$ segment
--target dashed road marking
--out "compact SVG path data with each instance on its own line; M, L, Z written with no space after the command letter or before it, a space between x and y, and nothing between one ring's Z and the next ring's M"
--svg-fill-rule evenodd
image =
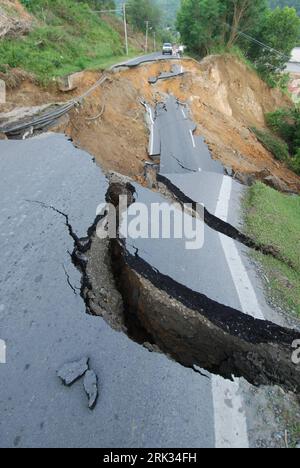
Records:
M192 141L193 148L196 148L196 145L194 137L192 130L190 130L190 134Z

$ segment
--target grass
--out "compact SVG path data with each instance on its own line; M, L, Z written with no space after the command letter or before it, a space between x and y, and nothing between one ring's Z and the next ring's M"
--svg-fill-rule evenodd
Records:
M123 59L123 38L111 27L97 15L91 12L87 5L69 0L32 0L30 10L37 20L35 28L26 37L15 39L5 39L0 41L0 67L6 64L13 68L18 67L34 74L41 84L46 84L52 79L72 72L90 68L104 68Z
M249 190L244 202L246 227L247 233L253 237L258 242L265 245L272 245L281 255L286 262L278 260L274 258L260 254L255 254L262 264L269 282L270 290L273 298L277 300L284 307L294 312L300 317L300 238L299 234L300 230L300 197L285 195L261 183L256 183Z
M290 156L289 148L288 144L281 138L273 133L269 130L263 130L252 127L251 129L252 131L260 142L267 150L271 152L276 159L280 161L285 163L288 168L300 176L300 149L298 154L294 157Z

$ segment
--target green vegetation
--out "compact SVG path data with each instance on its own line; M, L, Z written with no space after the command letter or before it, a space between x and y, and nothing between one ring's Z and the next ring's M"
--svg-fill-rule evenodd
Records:
M287 6L290 7L295 8L299 16L300 14L300 0L269 0L270 6L273 10L274 9L277 7L283 8Z
M224 45L230 47L237 43L239 38L239 31L248 32L256 30L264 13L267 9L267 0L253 0L250 2L246 0L182 0L181 8L178 14L177 25L184 41L192 50L200 55L208 53L213 46Z
M300 230L300 196L291 196L280 193L273 189L268 187L261 183L257 183L250 188L244 204L245 208L246 227L247 233L256 239L260 243L266 245L272 245L287 262L282 262L270 256L266 256L261 254L255 254L256 257L262 264L269 282L270 290L272 297L278 301L283 306L294 312L300 317L300 238L299 234Z
M277 136L286 143L286 147L289 151L288 158L286 158L289 167L295 172L300 175L300 110L298 106L296 106L289 109L280 109L272 113L267 114L266 119L270 128ZM274 141L277 139L274 136ZM275 156L275 153L271 150Z
M272 153L277 160L282 161L288 161L290 157L289 152L288 146L283 140L275 136L271 131L260 130L256 128L252 128L252 130L258 139L266 149Z
M191 51L202 57L219 47L230 49L234 46L238 46L246 56L255 66L260 75L272 86L286 86L287 80L281 73L284 68L293 48L298 44L300 35L300 20L295 9L287 7L280 9L270 10L267 0L182 0L177 19L177 27L181 34L183 42L188 46Z
M127 8L128 16L129 21L132 26L139 30L145 31L146 27L146 22L148 21L150 27L157 31L159 30L161 22L161 11L156 2L151 0L129 0L127 4Z
M276 159L284 163L293 171L300 176L300 111L299 107L294 107L289 109L280 109L272 113L266 114L266 119L270 130L265 130L254 128L251 129L265 148L273 154Z
M267 45L273 49L267 49L256 43L252 43L247 52L250 59L254 62L259 73L271 83L268 84L275 85L280 78L280 74L285 68L287 62L292 50L298 44L300 33L300 20L295 9L287 7L282 9L278 8L274 10L267 10L262 20L260 29L257 33L255 38L261 43ZM282 55L278 55L277 51L281 51Z
M296 423L292 426L291 431L291 435L290 433L291 439L291 448L297 448L295 447L299 444L300 436L300 424L298 423Z
M92 13L87 4L70 0L22 0L28 9L38 19L37 26L27 36L17 39L6 38L0 41L0 64L14 68L19 67L35 74L40 82L45 84L55 77L87 68L99 68L121 60L123 49L122 37L96 14Z

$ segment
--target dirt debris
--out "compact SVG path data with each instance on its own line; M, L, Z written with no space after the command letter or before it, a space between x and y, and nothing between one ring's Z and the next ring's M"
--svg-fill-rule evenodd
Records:
M183 65L186 72L184 76L160 82L153 86L148 83L149 77L164 72L169 72L173 64L171 61L152 63L132 69L128 69L115 74L106 89L97 91L95 99L91 98L86 101L83 107L83 114L74 117L74 128L68 127L68 133L77 142L94 155L96 159L105 169L109 168L130 176L143 176L144 166L147 156L148 133L144 123L143 111L139 104L140 97L153 104L161 99L167 93L172 93L181 101L189 105L193 118L197 124L197 133L204 136L214 158L219 160L235 172L252 176L259 180L264 172L280 181L277 185L294 192L300 192L300 178L275 159L260 143L250 129L254 126L261 128L266 126L264 116L266 112L291 105L289 98L276 89L270 89L257 75L244 64L232 56L212 56L199 63L193 60L184 60ZM97 102L97 98L106 105L106 111L101 121L93 123L86 122L85 118L96 115L102 105ZM95 139L94 133L99 131L100 138Z

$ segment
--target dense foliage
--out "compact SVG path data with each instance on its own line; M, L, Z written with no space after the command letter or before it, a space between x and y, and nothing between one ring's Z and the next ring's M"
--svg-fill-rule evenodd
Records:
M259 140L275 157L278 160L285 162L290 169L300 175L300 108L297 106L289 109L280 109L265 116L269 127L269 131L259 130L255 128L252 129Z
M267 0L181 0L181 8L178 14L177 25L185 43L196 53L203 54L210 50L212 47L224 45L232 46L239 40L239 31L246 32L254 32L258 27L258 19L262 17L267 8Z
M300 109L297 105L291 109L280 109L275 112L267 114L267 121L270 128L287 143L290 153L292 156L288 161L291 168L300 175Z
M284 9L277 8L273 11L269 10L266 13L261 24L261 28L256 35L256 39L261 43L268 45L272 50L262 46L253 42L248 50L248 55L255 63L259 72L263 75L268 76L276 75L285 69L286 64L290 57L292 49L297 45L300 31L300 20L294 8L285 7ZM277 51L281 51L280 55Z
M221 47L229 49L235 46L239 46L256 67L262 76L272 85L283 82L281 72L289 58L292 50L299 42L300 32L300 20L295 9L287 7L280 9L270 10L267 0L181 0L181 6L177 19L177 26L184 42L192 52L202 56Z

